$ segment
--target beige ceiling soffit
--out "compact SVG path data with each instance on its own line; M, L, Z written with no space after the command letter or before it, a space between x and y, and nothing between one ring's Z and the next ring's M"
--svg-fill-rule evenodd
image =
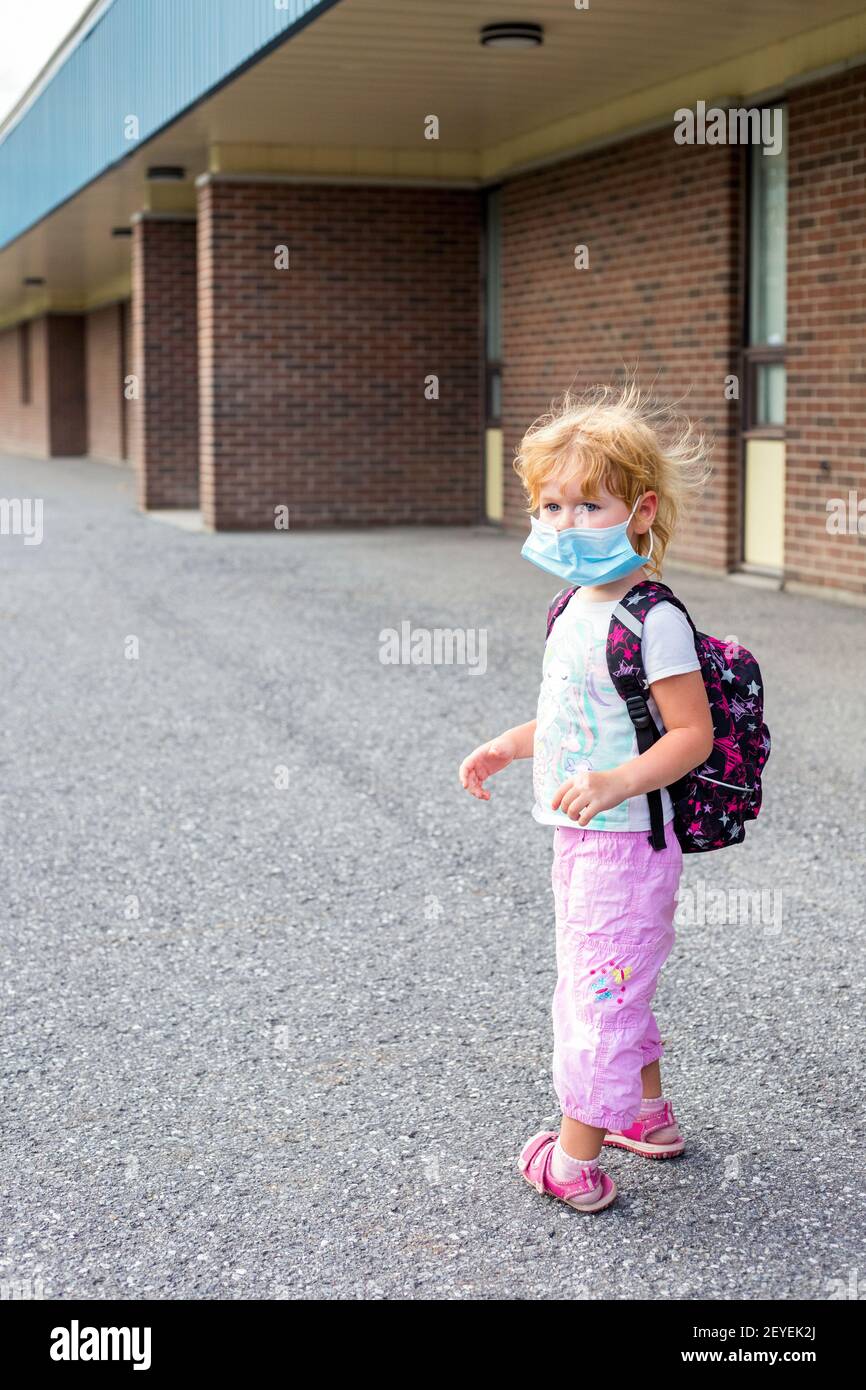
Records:
M675 110L701 99L709 105L722 104L720 93L748 93L773 89L795 82L801 86L824 68L855 58L866 49L866 12L851 18L801 34L731 60L680 77L550 125L481 152L482 177L485 182L526 172L629 137L629 133L672 125Z
M197 180L197 186L202 187L212 184L243 184L297 186L321 185L334 186L464 189L470 191L480 191L483 185L477 180L371 177L373 176L261 174L251 173L202 174Z
M188 222L197 222L197 212L155 212L143 209L133 213L129 219L131 226L143 221Z
M222 143L211 146L208 170L213 174L317 175L334 179L424 179L430 183L454 179L476 181L480 178L480 154L474 151L375 149L228 144Z
M587 155L669 127L673 128L673 110L639 124L620 128L577 145L566 151L559 151L488 176L483 181L483 188L506 180L560 163L570 158ZM740 99L728 96L717 96L707 100L707 105L725 109L737 104Z
M86 295L82 301L82 312L87 312L106 307L114 303L121 302L131 298L132 289L131 284L131 270L118 276Z
M782 100L790 93L807 86L839 76L858 67L866 65L866 50L860 53L818 69L804 73L773 86L749 94L748 100L757 104L764 104L772 99Z
M165 212L196 212L196 195L194 185L190 182L183 183L148 183L145 193L145 211L154 213Z
M42 317L49 309L49 303L46 299L39 301L36 305L30 304L25 306L20 304L0 315L0 331L13 327L19 323L33 320Z
M47 314L68 315L87 313L89 306L83 297L76 295L54 293L41 298L37 301L26 306L20 305L0 316L0 331L20 323L40 318ZM114 295L117 298L129 296Z

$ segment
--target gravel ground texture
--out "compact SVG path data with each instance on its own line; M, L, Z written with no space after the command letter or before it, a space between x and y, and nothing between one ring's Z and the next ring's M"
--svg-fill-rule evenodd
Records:
M547 603L558 584L520 559L520 539L483 528L198 535L138 514L130 472L88 460L0 460L0 497L44 499L42 544L0 534L2 950L2 1281L37 1281L47 1298L272 1299L830 1299L866 1280L862 1211L862 955L866 860L866 610L670 569L667 576L704 630L736 637L759 656L773 741L762 814L740 847L687 859L683 883L696 904L662 973L655 1004L667 1045L663 1076L688 1142L685 1156L668 1164L607 1152L620 1197L606 1213L586 1218L530 1191L515 1169L525 1137L559 1119L550 1077L554 948L549 831L532 821L529 761L494 778L486 805L461 791L457 765L477 743L535 714ZM381 633L402 626L486 633L470 664L385 664ZM711 888L730 895L727 922L699 908Z

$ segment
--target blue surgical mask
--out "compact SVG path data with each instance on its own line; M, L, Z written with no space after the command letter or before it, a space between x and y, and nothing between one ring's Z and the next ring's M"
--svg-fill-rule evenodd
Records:
M638 497L627 520L608 527L571 527L559 530L551 524L531 516L531 531L521 551L523 556L542 569L580 587L601 585L623 577L646 563L652 553L653 536L650 528L650 552L644 557L634 550L626 533L641 499Z

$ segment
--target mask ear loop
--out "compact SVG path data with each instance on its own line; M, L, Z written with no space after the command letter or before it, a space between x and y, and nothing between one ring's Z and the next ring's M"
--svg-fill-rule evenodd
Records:
M654 541L652 527L649 527L650 548L646 556L642 558L644 563L650 560L653 551ZM643 499L642 495L636 500L631 513L628 519L630 523L638 506Z

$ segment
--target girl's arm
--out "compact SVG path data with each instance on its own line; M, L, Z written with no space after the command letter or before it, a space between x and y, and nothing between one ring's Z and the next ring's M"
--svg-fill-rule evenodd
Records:
M459 769L459 776L462 786L478 799L490 800L490 792L484 788L483 783L492 774L501 770L514 760L532 756L536 721L532 720L520 726L516 726L477 748L464 760Z
M650 686L650 691L658 707L666 732L647 752L620 766L617 771L623 774L627 798L670 785L684 774L701 765L713 750L714 734L711 714L701 671L695 671L661 680Z
M609 772L589 772L563 783L553 799L552 810L560 809L581 826L586 826L594 815L617 806L624 800L667 786L705 761L712 750L714 738L711 714L701 671L694 671L660 680L649 686L667 732L648 750Z
M493 746L500 746L505 740L514 749L513 756L516 759L532 757L534 750L534 738L537 720L533 719L521 725L511 728L497 738L491 741Z

